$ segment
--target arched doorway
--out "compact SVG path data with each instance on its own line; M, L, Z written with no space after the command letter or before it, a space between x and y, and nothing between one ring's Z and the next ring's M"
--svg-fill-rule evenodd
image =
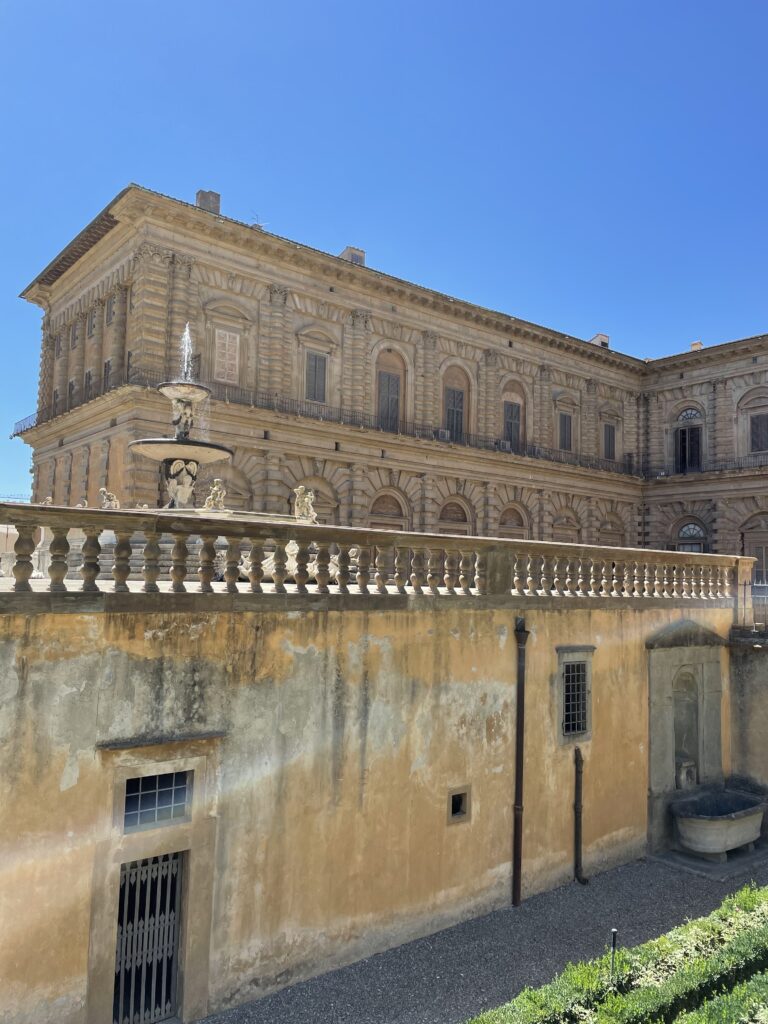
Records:
M372 503L368 518L370 528L404 532L409 529L407 517L400 499L392 493L385 493L376 497Z
M469 515L463 504L454 499L446 502L441 508L438 519L438 534L454 534L470 535L472 531Z
M508 539L529 539L529 531L525 517L522 511L515 506L509 506L502 510L499 522L498 537Z

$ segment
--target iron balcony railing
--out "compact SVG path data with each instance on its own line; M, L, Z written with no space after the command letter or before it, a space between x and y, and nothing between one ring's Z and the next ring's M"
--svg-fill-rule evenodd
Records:
M494 451L580 467L630 475L638 475L633 454L627 454L619 461L584 455L530 443L516 444L498 437L467 432L456 433L435 425L403 420L394 425L376 415L357 410L304 400L288 398L275 392L246 388L214 382L200 382L210 388L213 400L321 421L478 449ZM95 383L87 392L83 390L16 423L11 436L17 436L91 400L125 385L155 387L169 378L163 374L132 368L128 373L112 373L108 379Z
M748 470L762 468L768 466L768 451L763 451L726 459L710 459L701 462L699 466L689 467L691 466L682 467L672 462L667 464L657 465L645 464L642 469L642 475L648 479L657 479L667 477L683 475L698 475L702 473L728 471L744 469Z

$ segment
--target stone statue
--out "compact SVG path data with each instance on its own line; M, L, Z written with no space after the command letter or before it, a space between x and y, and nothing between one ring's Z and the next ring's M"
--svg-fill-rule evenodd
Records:
M209 510L221 511L225 510L224 499L227 493L223 486L222 479L215 478L209 494L204 503L204 509Z
M193 424L192 404L188 401L176 398L172 399L172 423L175 429L175 435L176 439L187 439Z
M99 490L100 501L102 510L120 510L120 505L119 501L114 493L108 491L105 487L101 487Z
M199 467L198 463L194 460L174 459L169 466L166 462L166 483L170 499L166 508L192 508L192 497Z
M44 506L49 506L53 504L53 498L52 496L48 496L42 500L40 504Z
M87 500L83 500L82 502L78 503L75 507L79 509L87 508L88 506Z
M314 509L313 505L315 498L314 492L303 485L299 485L294 491L295 496L294 513L296 519L313 523L317 523L317 515Z

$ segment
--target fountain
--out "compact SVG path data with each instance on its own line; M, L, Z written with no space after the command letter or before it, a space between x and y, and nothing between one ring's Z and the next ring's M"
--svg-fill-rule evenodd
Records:
M229 461L232 457L232 450L222 445L211 442L191 440L189 436L193 425L194 406L209 397L210 389L191 380L191 336L187 322L182 338L181 379L162 383L157 390L172 402L172 422L176 431L173 438L144 438L131 442L129 446L132 450L156 462L162 463L165 481L170 499L166 507L182 509L194 508L194 488L200 466L219 461Z

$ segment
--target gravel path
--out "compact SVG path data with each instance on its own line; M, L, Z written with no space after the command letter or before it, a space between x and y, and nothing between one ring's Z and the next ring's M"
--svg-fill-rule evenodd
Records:
M260 1000L208 1017L205 1024L460 1024L481 1011L505 1002L527 985L536 986L549 980L569 962L598 955L610 940L610 927L618 927L621 945L633 945L653 937L690 918L708 913L729 893L742 886L749 876L723 882L700 877L656 861L639 861L596 876L585 888L574 883L529 899L519 909L503 909L294 986ZM750 873L759 884L768 884L768 866Z

